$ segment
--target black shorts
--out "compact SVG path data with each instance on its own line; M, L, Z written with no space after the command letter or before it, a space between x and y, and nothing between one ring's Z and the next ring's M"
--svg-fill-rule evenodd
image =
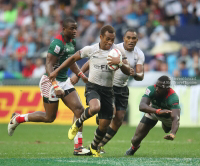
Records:
M151 126L154 127L157 123L158 121L153 120L149 118L144 115L140 122Z
M128 106L129 90L130 89L126 86L124 87L120 87L114 86L113 85L114 95L115 99L114 97L115 103L116 111L123 110L125 110L125 112Z
M91 83L92 82L88 82L86 85L85 95L86 97L86 102L88 106L91 99L95 99L95 98L99 100L101 104L101 106L100 110L98 114L99 119L106 119L110 120L112 119L113 113L114 107L113 109L114 95L113 88L111 87L106 87Z

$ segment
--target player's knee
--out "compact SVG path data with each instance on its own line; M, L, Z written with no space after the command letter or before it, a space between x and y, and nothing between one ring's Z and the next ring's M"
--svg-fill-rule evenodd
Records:
M83 114L84 110L84 109L81 105L80 107L76 108L74 112L75 116L78 118Z
M108 126L104 127L106 126L99 126L100 131L106 133L108 128Z
M90 106L90 111L93 115L99 112L100 110L100 106L98 105L94 105L96 106Z
M124 118L125 115L123 114L116 114L115 118L113 119L116 126L119 127L122 125Z
M51 116L53 117L46 117L45 120L46 123L50 123L54 122L54 121L56 118L56 116Z

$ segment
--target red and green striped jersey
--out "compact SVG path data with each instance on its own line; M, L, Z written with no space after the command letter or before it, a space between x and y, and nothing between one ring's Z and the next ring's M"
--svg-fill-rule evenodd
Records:
M145 94L142 96L145 97L150 98L151 102L151 106L154 108L159 109L166 109L170 110L175 109L180 109L179 100L178 96L175 91L171 88L170 89L166 97L164 98L156 98L155 92L156 93L155 89L156 85L151 86L147 87ZM170 114L160 115L155 114L157 115L155 116L170 117Z
M57 35L51 43L49 49L48 48L48 53L52 53L51 54L58 57L58 59L55 65L53 66L54 70L60 66L63 62L75 53L75 49L76 43L75 39L73 39L69 42L66 43L64 40L64 37L62 33L58 35ZM62 69L58 74L56 78L56 80L60 81L64 81L67 80L68 76L67 75L68 68L64 68L66 69Z

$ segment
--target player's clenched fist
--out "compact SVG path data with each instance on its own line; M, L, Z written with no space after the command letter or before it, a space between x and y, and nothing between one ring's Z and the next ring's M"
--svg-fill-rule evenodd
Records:
M64 96L64 90L58 85L56 81L53 81L52 84L53 85L56 96L56 97L60 98L60 97Z
M164 139L169 140L174 140L175 136L175 135L171 133L171 134L166 135L164 138Z

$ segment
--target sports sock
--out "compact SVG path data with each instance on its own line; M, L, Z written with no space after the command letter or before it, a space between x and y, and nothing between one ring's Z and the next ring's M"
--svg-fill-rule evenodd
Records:
M81 141L83 140L82 136L82 132L78 132L74 139L74 148L76 149L82 146L83 142Z
M132 145L131 146L132 150L137 151L140 147L140 145L139 145L136 147Z
M92 117L89 113L89 108L91 107L88 107L88 109L87 107L81 116L76 123L77 128L78 127L81 127L84 121L90 118L91 117Z
M109 142L117 132L112 129L113 128L108 127L108 129L106 133L106 134L103 139L99 145L100 146L105 146L103 145L107 144L107 142Z
M102 140L106 133L105 131L105 133L99 130L99 128L97 128L95 134L93 141L91 145L92 149L98 150L97 149L98 144L102 141Z
M16 118L16 122L19 123L28 122L28 114L24 114L20 115L17 117Z

